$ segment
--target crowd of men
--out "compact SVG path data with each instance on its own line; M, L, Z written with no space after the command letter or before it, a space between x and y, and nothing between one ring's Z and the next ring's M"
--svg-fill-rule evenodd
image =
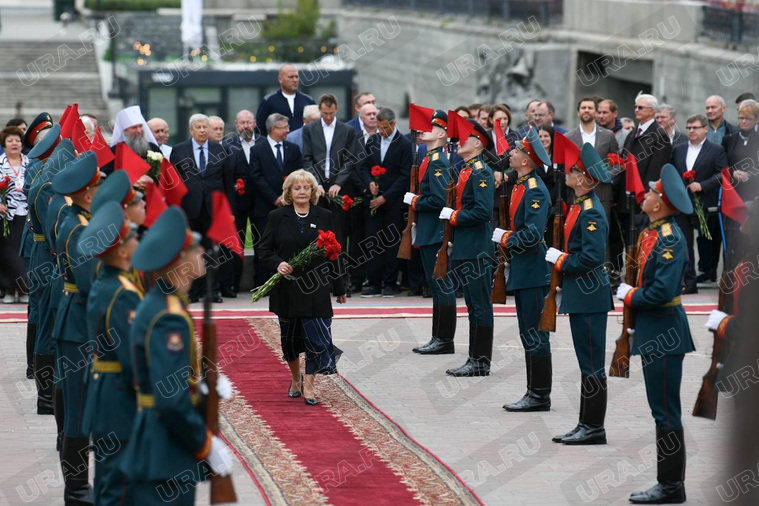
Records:
M489 376L493 349L493 305L513 293L525 356L526 392L522 398L503 406L507 412L549 411L552 403L551 312L568 314L581 377L581 405L577 427L552 439L564 445L606 444L606 325L614 296L637 314L628 354L641 355L649 404L656 423L658 470L656 486L630 496L633 503L652 504L684 502L685 449L680 401L683 356L694 348L680 294L694 291L696 282L716 279L721 237L728 241L723 269L731 270L747 252L738 247L739 223L727 226L719 203L725 167L743 202L756 200L759 105L752 97L740 96L738 128L725 121L726 102L716 95L705 100L706 115L694 114L686 120L687 139L678 141L675 110L644 93L636 97L634 129L625 130L613 100L589 97L578 100L578 126L568 131L554 124L555 108L549 101L535 100L524 110L524 123L512 128L514 117L507 104L463 106L452 112L420 108L408 135L399 131L394 110L377 105L373 93L359 93L353 105L357 116L347 124L336 119L338 100L327 93L315 101L299 91L295 68L285 64L279 73L280 90L264 98L255 116L247 109L236 114L234 134L225 136L224 120L195 113L189 120L191 138L168 147L169 125L159 117L146 121L137 105L118 112L109 148L97 148L98 124L74 116L75 128L63 127L43 112L24 135L30 161L24 187L29 203L29 241L24 243L30 288L30 312L27 340L33 342L32 369L38 390L38 414L55 414L67 504L92 504L87 447L96 452L94 499L103 504L174 499L191 505L195 496L182 483L230 473L231 461L225 444L205 426L201 409L208 391L194 339L195 329L186 307L204 294L204 252L211 244L207 235L218 215L219 196L231 207L241 242L250 226L254 251L270 211L282 205L282 182L289 173L304 167L318 179L319 204L331 210L337 238L344 248L341 274L362 297L396 296L401 269L410 288L428 289L434 303L430 342L412 350L422 356L454 353L457 291L463 295L468 311L468 357L463 366L445 371L453 377ZM146 224L146 208L163 174L131 174L125 149L150 162L158 152L170 160L185 188L180 199ZM211 290L214 303L237 295L243 263L230 254ZM621 275L625 229L636 230L638 277L622 282ZM741 316L715 310L706 326L723 337L738 332ZM398 257L402 235L410 215L413 246L402 270ZM646 196L632 202L626 175L635 169ZM173 396L159 391L181 370L190 373ZM704 227L691 217L698 193L711 221ZM78 121L93 147L84 151L76 148ZM694 273L693 231L699 230L699 278ZM222 375L215 388L220 398L231 396L230 383ZM270 277L258 259L253 265L257 285ZM673 345L662 333L662 324L678 336ZM622 169L612 156L635 159ZM116 449L100 442L115 435ZM562 138L576 146L573 159ZM565 218L552 226L552 215Z

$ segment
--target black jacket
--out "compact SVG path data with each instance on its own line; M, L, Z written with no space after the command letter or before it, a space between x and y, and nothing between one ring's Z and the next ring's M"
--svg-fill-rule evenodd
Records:
M259 105L256 115L257 132L263 136L267 135L266 128L266 120L271 114L278 113L286 116L289 120L290 131L295 130L303 126L303 110L306 105L311 105L315 103L313 99L308 95L297 91L294 101L294 111L291 112L289 104L287 100L280 89L268 95L266 95Z
M411 142L397 130L385 155L385 159L381 161L381 134L375 134L369 138L366 144L367 157L362 161L360 173L365 188L368 193L370 184L375 181L371 174L371 167L378 165L386 169L386 174L379 178L380 194L385 197L387 206L396 207L403 206L403 197L409 186L413 147ZM368 205L371 199L366 199L365 204Z
M196 165L191 138L174 146L171 155L171 161L184 181L188 191L182 201L182 207L190 221L199 217L203 206L208 214L212 214L212 199L211 194L213 190L223 191L231 202L233 189L232 172L228 164L228 158L220 143L208 141L208 158L205 173L201 175Z
M329 289L330 283L334 284L335 296L345 295L346 291L342 278L338 276L336 262L330 262L323 256L313 261L307 268L295 269L292 275L296 280L283 279L270 291L269 310L281 317L292 318L296 317L305 318L312 317L331 318L333 314ZM269 214L268 221L258 248L265 267L274 273L281 262L290 260L318 237L318 230L334 230L332 222L332 213L328 210L312 204L306 222L306 227L301 234L296 214L292 205L276 209Z
M720 187L721 170L728 166L727 156L722 146L705 140L693 166L696 173L695 182L701 183L702 189L700 196L704 208L717 205L719 187ZM690 142L677 145L673 148L672 163L681 175L687 171L686 160L688 149Z
M282 186L285 178L291 173L302 168L302 156L297 145L287 141L282 141L284 171L280 171L268 140L265 140L251 148L250 157L250 173L242 176L246 183L246 192L255 191L255 217L265 217L277 207L273 204L282 194Z

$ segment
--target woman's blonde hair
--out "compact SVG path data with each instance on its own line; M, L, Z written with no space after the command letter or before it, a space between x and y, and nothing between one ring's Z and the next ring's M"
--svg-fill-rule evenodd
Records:
M751 114L755 119L759 118L759 106L756 102L747 100L740 104L739 114L745 113L747 114Z
M283 184L282 202L286 205L292 205L293 202L291 192L292 188L296 181L306 183L311 185L311 195L310 202L315 205L318 201L318 185L315 177L310 172L300 169L288 175Z

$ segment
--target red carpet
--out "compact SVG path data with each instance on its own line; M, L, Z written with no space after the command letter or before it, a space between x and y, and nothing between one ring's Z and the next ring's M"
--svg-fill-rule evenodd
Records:
M222 405L223 433L235 448L271 502L353 504L370 501L375 504L472 504L480 501L453 472L410 438L396 425L358 393L346 380L339 376L319 377L317 383L318 406L306 406L302 398L289 399L286 394L290 379L289 370L281 359L278 324L271 320L237 320L218 321L219 361L222 369L230 378L238 392L234 399Z

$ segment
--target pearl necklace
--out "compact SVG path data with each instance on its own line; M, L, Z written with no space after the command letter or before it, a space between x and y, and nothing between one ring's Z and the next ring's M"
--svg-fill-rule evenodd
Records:
M308 216L310 212L310 207L309 210L304 214L299 213L296 209L295 211L296 215L300 218L304 218L308 217Z

